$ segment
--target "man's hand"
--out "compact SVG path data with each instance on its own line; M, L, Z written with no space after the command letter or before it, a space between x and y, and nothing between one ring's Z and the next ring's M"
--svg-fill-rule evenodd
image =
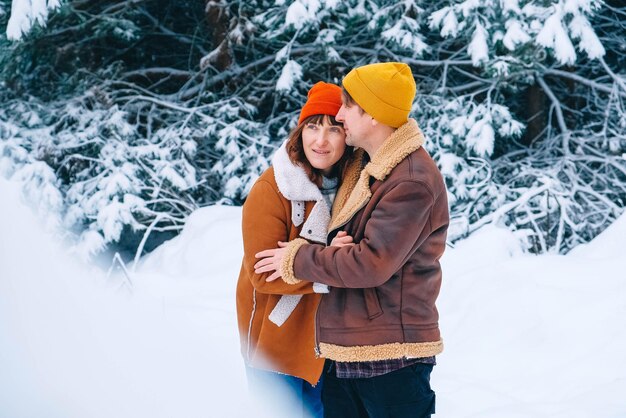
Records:
M343 231L339 231L336 236L335 236L331 242L330 246L338 247L351 246L355 245L353 241L353 237L347 234L347 232Z
M265 250L255 254L255 257L260 259L254 266L256 275L267 272L273 272L266 280L266 282L271 282L281 277L280 267L282 263L286 249L283 249L289 244L284 242L278 241L278 248Z

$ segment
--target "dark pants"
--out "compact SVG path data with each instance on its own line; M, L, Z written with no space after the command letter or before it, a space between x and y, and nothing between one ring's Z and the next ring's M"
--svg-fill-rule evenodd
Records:
M258 369L247 366L246 371L249 388L251 394L259 404L261 410L265 412L262 416L281 418L323 418L323 409L321 399L322 384L324 376L321 377L320 382L315 386L300 378L275 372Z
M430 375L434 365L418 363L383 375L370 378L338 378L333 367L326 368L324 385L322 391L322 398L325 418L405 418L428 418L435 413L435 395L430 386ZM327 362L327 366L333 363Z

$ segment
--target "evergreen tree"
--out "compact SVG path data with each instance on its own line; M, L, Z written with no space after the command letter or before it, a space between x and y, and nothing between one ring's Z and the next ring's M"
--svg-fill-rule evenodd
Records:
M505 224L526 239L531 250L564 252L600 233L623 211L626 195L626 115L625 46L621 37L626 7L594 0L467 0L463 2L354 0L199 1L110 1L80 0L54 4L47 18L40 13L29 17L32 26L20 40L0 39L0 79L4 88L0 113L0 169L7 175L22 179L28 192L61 223L82 236L80 248L93 253L114 242L134 249L145 231L167 232L180 229L186 215L199 206L217 202L239 204L295 121L308 87L320 79L337 83L352 67L378 61L403 61L412 67L419 90L412 114L426 133L426 146L440 166L448 187L452 212L451 240L463 237L489 222ZM7 26L9 3L0 1L0 20Z

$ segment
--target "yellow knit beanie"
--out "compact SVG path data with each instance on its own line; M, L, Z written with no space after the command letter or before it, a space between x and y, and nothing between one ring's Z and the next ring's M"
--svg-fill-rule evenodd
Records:
M344 77L342 84L345 89L360 107L379 122L396 128L407 122L411 107L416 91L416 85L410 67L404 63L390 62L371 64L356 68L351 71Z

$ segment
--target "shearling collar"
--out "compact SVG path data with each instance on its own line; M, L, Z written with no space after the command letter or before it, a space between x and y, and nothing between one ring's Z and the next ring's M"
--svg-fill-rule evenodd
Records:
M417 123L414 119L409 119L409 121L396 130L381 146L364 169L370 175L380 181L383 181L391 171L398 164L410 154L422 146L424 142L424 137L422 132Z
M414 119L410 119L406 123L396 130L383 144L374 155L369 163L363 166L364 151L355 152L355 157L347 169L337 194L333 208L332 218L329 231L333 230L349 221L355 213L359 210L368 202L372 195L369 185L369 176L373 177L382 182L396 166L410 154L420 148L424 142L423 133Z
M274 155L272 161L276 183L280 192L291 204L291 220L296 227L302 225L300 236L312 241L325 244L330 220L330 209L326 203L322 194L317 185L310 180L303 168L292 163L288 156L284 142ZM316 202L305 222L305 201L312 201Z
M317 186L309 178L303 168L292 163L288 156L285 141L276 151L272 159L272 163L276 182L281 194L287 199L291 201L318 201L323 199L322 194Z

